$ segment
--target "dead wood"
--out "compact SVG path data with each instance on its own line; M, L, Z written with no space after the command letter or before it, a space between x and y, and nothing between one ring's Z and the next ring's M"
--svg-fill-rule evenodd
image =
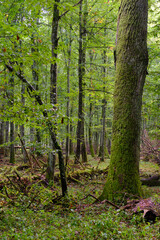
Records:
M142 185L146 185L151 187L152 186L160 186L160 175L155 175L153 176L145 179L141 179Z
M32 170L32 162L29 156L24 143L21 137L20 138L20 134L18 134L18 136L22 145L22 146L29 161L30 166L31 168L31 172Z
M157 145L158 146L153 146L153 144L151 140L150 141L149 137L143 136L141 138L142 142L141 147L141 158L145 161L151 161L156 163L160 165L160 155L159 146Z
M160 217L160 204L156 202L150 198L146 199L134 200L128 201L128 203L126 205L121 207L120 209L123 210L127 210L132 212L132 214L136 214L143 213L143 215L142 217L144 218L145 222L149 222L154 223L157 217Z

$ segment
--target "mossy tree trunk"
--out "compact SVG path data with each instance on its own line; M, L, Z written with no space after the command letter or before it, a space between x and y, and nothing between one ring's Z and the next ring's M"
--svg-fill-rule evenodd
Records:
M122 0L119 12L117 31L115 55L116 57L116 76L114 96L114 111L112 135L111 160L106 184L100 199L105 199L107 198L113 200L117 193L121 193L124 192L129 194L133 194L137 196L141 196L141 187L139 175L140 130L141 120L141 112L143 88L147 71L148 60L147 45L147 27L148 5L148 0Z

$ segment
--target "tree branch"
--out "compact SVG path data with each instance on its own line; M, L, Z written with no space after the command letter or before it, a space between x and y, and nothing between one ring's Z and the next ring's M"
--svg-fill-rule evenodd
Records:
M70 10L65 11L62 15L61 13L61 16L59 16L59 19L67 14ZM80 0L80 1L72 6L73 7L74 7L80 4L83 0Z
M65 173L64 160L62 150L56 138L56 133L55 135L54 128L52 123L48 118L48 114L46 110L43 110L42 112L45 119L46 119L46 123L48 127L49 131L52 141L53 144L58 153L59 159L59 167L61 179L62 190L62 194L64 197L67 193L67 188L66 177ZM6 65L7 69L11 72L14 72L17 77L23 82L26 83L27 87L29 91L34 93L34 96L39 105L43 105L43 100L42 102L41 98L36 92L34 88L25 78L20 72L16 72L13 68L13 67L7 64Z

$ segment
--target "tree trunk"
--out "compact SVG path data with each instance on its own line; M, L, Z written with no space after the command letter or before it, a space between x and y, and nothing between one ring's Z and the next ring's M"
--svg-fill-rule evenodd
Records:
M73 126L72 121L73 111L73 107L71 104L70 117L70 132L69 147L69 154L72 155L74 154L74 150L73 143L72 138L73 140Z
M57 96L57 61L58 53L57 55L58 43L58 31L59 17L59 13L58 2L59 4L60 0L55 0L55 2L53 8L52 30L51 38L52 46L52 61L50 71L50 103L52 104L54 112L55 110L56 112ZM49 181L53 181L54 179L54 172L56 159L55 148L53 144L52 143L51 149L52 147L52 152L49 154L48 159L48 163L47 174L46 176ZM55 117L55 112L54 115Z
M23 82L22 81L21 94L21 101L24 108L25 102L25 97L24 99L25 90L25 86ZM25 145L25 138L24 140L25 134L25 128L23 123L20 127L20 135ZM24 149L25 148L22 148L23 160L25 164L27 161L26 153Z
M9 122L8 120L5 124L5 143L8 143L9 139ZM5 154L4 154L6 158L8 155L8 147L5 147Z
M67 134L66 141L66 165L67 165L69 158L69 139L70 127L69 129L70 123L70 99L69 95L70 91L70 73L71 57L71 50L72 38L71 34L72 26L70 23L69 41L68 52L67 72L67 95L68 93L67 98L67 114L66 112L67 118L67 123L66 130Z
M4 143L4 122L2 121L0 121L0 145ZM4 155L4 147L0 147L0 156L3 155Z
M15 156L14 141L15 137L14 136L15 132L14 134L14 122L12 121L10 121L10 163L14 164L15 162ZM15 105L14 104L14 76L12 75L10 79L10 84L9 99L10 97L9 101L11 106Z
M94 133L95 137L94 146L96 154L98 155L98 151L99 141L99 126L98 128L99 124L99 113L97 105L96 108L96 116L97 114L96 119L96 132Z
M86 31L87 5L87 1L85 0L84 12L82 9L82 1L80 4L80 10L79 15L80 19L79 32L79 65L78 69L79 79L79 99L78 118L79 118L77 128L77 146L76 150L75 163L78 163L80 158L80 153L82 153L82 161L85 162L87 161L87 157L85 141L84 130L84 84L85 86L84 79L85 72L86 52Z
M39 64L37 60L33 60L32 69L33 84L37 92L39 89ZM41 137L40 132L38 128L37 127L35 131L36 139L36 144L37 146L35 148L37 155L41 156L40 150L37 150L37 148L40 148L41 142ZM37 37L34 36L34 34L32 34L32 43L33 45L31 49L31 51L34 55L36 53L38 56L38 44ZM39 125L39 121L37 119L36 124ZM37 26L39 22L39 19L37 19Z
M90 153L93 158L95 156L94 151L92 140L92 117L93 113L92 108L92 102L90 102L89 111L89 134L88 132L89 136L89 141Z
M94 151L92 139L92 128L93 112L93 104L91 94L89 96L89 127L88 131L89 139L89 143L90 153L93 158L95 156ZM92 68L93 56L92 51L89 52L90 60L90 71L92 74ZM92 79L90 79L90 82L92 83ZM91 85L90 83L90 89L92 86L92 84Z
M126 193L138 196L141 196L141 187L139 173L140 145L141 108L142 104L142 100L143 88L147 71L148 60L147 45L147 26L148 4L148 0L122 0L119 12L117 30L115 58L116 72L116 77L114 95L114 111L112 133L111 160L107 180L102 194L100 197L101 200L106 198L113 199L125 192Z
M42 111L45 120L46 120L47 127L48 127L52 142L54 147L57 151L59 158L59 166L61 181L62 190L62 194L64 197L67 193L67 185L65 171L64 160L62 150L57 140L56 135L54 131L54 128L52 122L49 120L47 111L45 110ZM9 71L13 73L14 72L17 77L26 84L29 92L33 93L33 95L39 105L42 106L44 105L41 99L40 95L37 94L34 88L25 78L25 77L18 72L15 72L15 71L12 66L6 64L5 66L6 66Z
M104 161L105 154L106 148L106 130L105 126L106 122L105 124L106 116L106 106L107 102L106 99L106 95L105 90L106 90L105 86L106 82L106 71L107 73L106 65L107 59L106 54L106 50L103 51L103 55L102 57L104 66L102 68L103 76L103 80L104 88L103 86L104 97L102 101L102 125L101 142L101 161ZM106 27L104 30L104 35L106 35Z

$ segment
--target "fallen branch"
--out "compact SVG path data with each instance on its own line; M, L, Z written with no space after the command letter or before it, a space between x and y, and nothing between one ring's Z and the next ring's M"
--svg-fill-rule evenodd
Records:
M27 151L24 143L20 136L20 135L18 132L18 136L22 145L23 148L28 159L31 169L32 172L33 168L32 163Z
M31 155L35 161L39 168L41 168L41 167L38 161L32 152Z
M153 186L160 186L160 175L157 175L150 177L146 179L141 179L142 185Z
M118 208L120 207L106 199L102 201L101 204L107 203L111 205L117 209L120 209Z
M89 197L91 197L95 199L96 200L93 204L97 203L98 202L101 204L107 203L111 205L117 209L120 209L118 208L120 207L106 199L102 201L98 199L98 198L91 194L88 194L87 196L80 200L83 200Z

